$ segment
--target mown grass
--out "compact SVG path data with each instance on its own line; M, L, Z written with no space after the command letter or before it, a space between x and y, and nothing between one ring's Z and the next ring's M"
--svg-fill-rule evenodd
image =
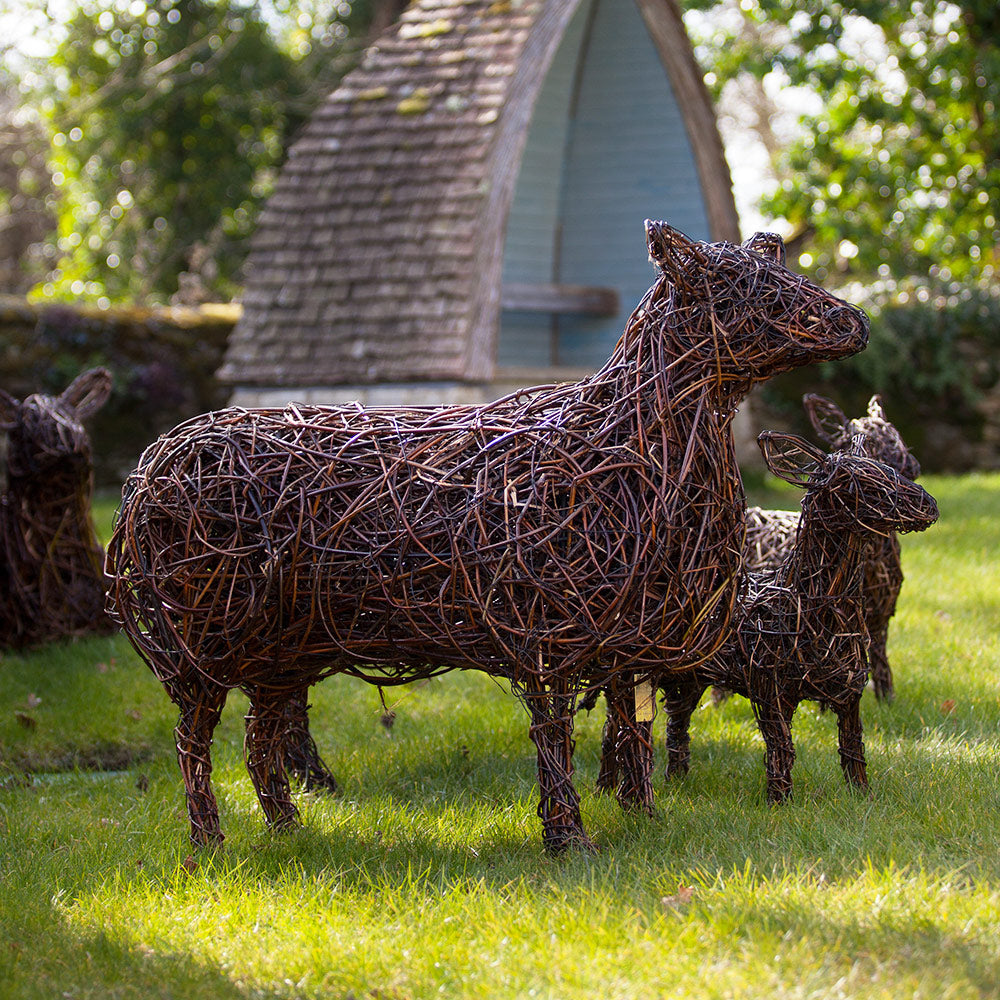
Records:
M899 697L888 707L866 695L863 709L873 795L850 793L838 773L834 719L806 706L796 715L795 801L775 810L763 804L762 745L745 702L700 707L693 722L693 772L670 787L658 776L655 820L627 816L592 790L598 764L601 711L578 720L577 782L588 829L602 850L553 860L543 853L535 810L534 761L525 715L502 686L476 674L459 674L385 693L397 721L386 730L377 691L343 678L331 679L314 692L313 728L325 757L345 787L337 798L300 794L304 826L286 836L266 833L241 758L241 696L232 697L215 745L215 782L228 841L217 851L191 855L172 740L173 708L120 636L51 647L0 660L0 995L22 998L200 998L649 997L987 997L1000 995L1000 687L1000 524L1000 474L926 479L941 503L941 522L925 534L904 538L906 586L889 638ZM83 770L101 762L112 772Z

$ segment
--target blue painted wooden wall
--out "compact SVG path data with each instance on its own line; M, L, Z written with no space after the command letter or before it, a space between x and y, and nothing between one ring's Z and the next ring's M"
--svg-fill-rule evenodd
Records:
M630 0L582 0L557 53L537 103L508 220L503 281L593 285L617 288L621 302L620 315L609 318L503 312L497 358L498 365L564 365L597 367L607 358L628 316L651 282L654 273L646 258L643 225L645 217L663 218L695 238L708 238L709 228L695 162L668 78L636 5Z

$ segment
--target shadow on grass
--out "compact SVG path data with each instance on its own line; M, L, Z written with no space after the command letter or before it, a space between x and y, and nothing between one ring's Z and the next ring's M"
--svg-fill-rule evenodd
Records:
M186 954L163 954L143 945L118 943L106 933L76 928L56 908L37 908L23 913L17 922L7 922L0 932L0 979L3 995L21 1000L51 1000L57 998L116 1000L148 1000L153 997L210 997L214 1000L239 1000L280 995L257 986L238 986L223 973Z

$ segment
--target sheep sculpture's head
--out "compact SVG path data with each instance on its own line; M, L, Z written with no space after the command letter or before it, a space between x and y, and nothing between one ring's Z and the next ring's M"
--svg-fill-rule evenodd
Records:
M648 255L661 271L668 293L670 324L681 351L689 362L697 362L723 384L744 391L756 383L804 364L845 357L862 350L867 342L870 324L865 313L786 267L784 242L774 233L757 233L741 245L724 242L710 243L693 240L665 223L646 220Z

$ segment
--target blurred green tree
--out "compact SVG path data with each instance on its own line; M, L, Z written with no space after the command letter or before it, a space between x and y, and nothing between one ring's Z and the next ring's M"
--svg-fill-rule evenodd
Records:
M47 290L61 298L156 299L177 293L181 274L193 275L217 296L231 291L242 257L241 248L268 188L268 171L280 160L283 143L297 123L293 109L298 87L291 58L278 47L256 9L226 2L210 5L203 0L142 1L125 5L80 6L68 24L66 36L50 61L43 111L52 131L51 173L58 190L58 246L62 256Z
M294 132L354 61L372 25L390 24L403 4L395 0L73 0L68 17L58 23L43 0L29 0L23 14L51 33L53 49L42 57L21 59L22 104L30 117L46 126L51 139L49 171L55 192L49 203L59 231L52 236L57 262L38 289L45 296L68 300L157 302L228 298L237 290L248 238Z
M909 275L962 280L994 276L1000 249L1000 7L995 0L958 0L944 4L921 0L685 0L709 83L717 94L734 81L761 97L756 124L771 155L779 185L761 201L762 212L788 220L801 269L820 277L900 278ZM767 95L782 87L795 87L815 98L800 119L795 139L780 142L770 131Z

